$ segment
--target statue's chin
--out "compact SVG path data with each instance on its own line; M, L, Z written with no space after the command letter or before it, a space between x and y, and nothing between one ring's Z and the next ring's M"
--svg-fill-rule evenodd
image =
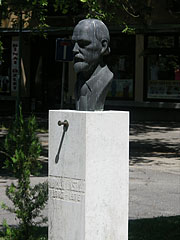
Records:
M83 72L88 70L89 66L87 63L83 62L78 62L74 63L74 69L76 73L78 73Z

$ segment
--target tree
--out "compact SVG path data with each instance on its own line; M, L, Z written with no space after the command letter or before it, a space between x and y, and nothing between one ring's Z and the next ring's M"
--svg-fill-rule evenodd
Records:
M153 0L146 0L148 1L140 0L104 0L106 1L98 0L80 0L84 5L87 10L88 14L89 17L93 17L108 21L112 23L116 23L116 24L121 26L124 27L124 31L128 30L128 24L132 22L133 21L134 22L141 21L141 23L147 24L148 20L151 16L151 14L153 7Z
M154 0L146 0L148 1L140 0L77 0L73 1L69 0L0 0L0 20L4 18L8 18L12 21L12 26L20 30L21 25L22 23L22 27L29 27L33 20L35 28L39 30L47 27L46 22L46 15L49 7L53 8L57 15L66 15L70 13L80 14L88 17L92 17L108 21L112 23L115 23L124 27L124 31L128 30L128 23L135 19L140 21L146 24L151 15ZM2 55L2 44L0 44L0 58Z
M9 19L11 23L13 28L15 28L19 30L19 72L18 70L19 76L17 86L16 110L17 116L18 118L19 116L20 94L21 70L21 66L22 48L22 30L24 27L28 27L33 18L36 22L35 28L41 29L45 27L46 26L45 21L45 14L47 10L48 0L0 0L0 20L3 19ZM0 42L0 60L2 57L2 53L3 49L2 42Z

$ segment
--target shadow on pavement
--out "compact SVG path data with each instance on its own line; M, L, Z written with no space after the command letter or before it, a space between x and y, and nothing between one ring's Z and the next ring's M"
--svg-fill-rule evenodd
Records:
M130 127L130 165L134 165L140 163L149 163L153 162L152 158L154 157L170 159L172 158L176 158L180 159L180 150L179 152L180 144L180 140L179 142L175 139L171 139L171 135L168 139L162 139L159 137L157 137L157 134L164 136L164 134L171 133L180 129L180 123L176 122L151 122L145 121L147 122L133 122ZM48 121L47 116L37 116L37 121L39 128L40 134L42 137L42 141L46 141L41 154L43 160L42 161L42 170L40 174L42 176L47 176L48 170L48 137L43 137L47 135L48 127ZM0 117L0 127L3 126L8 128L13 120L13 117L8 117L4 118ZM7 131L6 129L1 129L0 136L0 151L3 144L4 138ZM3 157L0 152L0 175L6 171L4 169L2 172L2 162ZM147 138L150 134L151 138ZM164 162L164 164L168 164L168 162Z
M38 176L43 177L48 176L48 149L44 148L42 148L41 156L40 158L42 159L41 162L42 167L40 171L40 175Z
M176 122L151 122L146 121L142 122L132 122L132 124L130 126L130 135L132 135L136 136L140 134L144 134L152 132L159 132L164 133L168 131L173 131L180 127L180 123Z
M170 158L180 158L179 143L171 143L163 142L162 140L158 139L145 139L143 140L134 140L130 141L130 164L132 165L136 163L142 162L147 163L152 162L152 160L148 159L149 157Z
M147 219L129 220L129 235L128 239L131 240L179 240L180 238L180 216L174 216L170 217L162 217Z
M130 127L130 165L134 165L137 163L149 163L153 162L152 158L164 158L169 159L173 158L180 159L180 141L178 138L177 133L180 128L180 124L176 122L168 122L170 123L164 122L140 122L136 123L132 123ZM174 138L175 132L176 134Z
M147 219L129 220L129 225L128 240L179 240L180 238L180 216L174 216L172 217L162 217ZM41 239L47 239L47 235L48 229L47 227L37 227L32 231L34 232L34 236L39 236L43 238ZM3 227L4 226L0 225L0 237L4 235L2 233ZM18 227L16 226L10 226L13 227Z

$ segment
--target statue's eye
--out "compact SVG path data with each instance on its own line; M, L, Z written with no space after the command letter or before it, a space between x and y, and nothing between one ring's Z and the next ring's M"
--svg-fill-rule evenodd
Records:
M79 40L78 43L79 47L83 47L82 48L89 45L90 43L90 41L86 40Z

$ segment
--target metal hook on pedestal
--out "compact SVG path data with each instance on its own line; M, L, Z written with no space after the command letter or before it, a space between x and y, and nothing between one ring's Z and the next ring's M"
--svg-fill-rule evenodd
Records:
M65 121L63 122L59 120L58 122L58 126L63 126L64 127L64 131L68 131L67 130L69 126L69 124L67 120L63 120Z
M59 120L58 122L58 126L63 126L63 133L61 138L60 143L57 154L55 158L55 163L58 163L59 159L59 157L62 146L65 134L65 133L68 129L69 125L69 122L67 120L63 120L65 121L63 122Z

